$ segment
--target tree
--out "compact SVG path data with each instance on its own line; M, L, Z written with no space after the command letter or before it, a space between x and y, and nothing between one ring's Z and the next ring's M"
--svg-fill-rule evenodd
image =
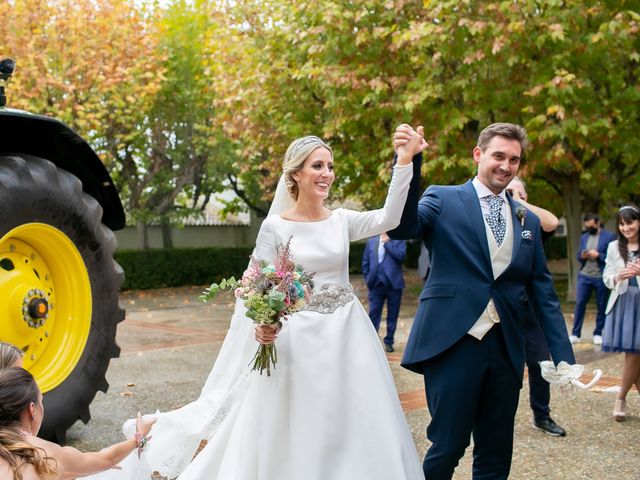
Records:
M608 214L616 200L630 194L636 174L638 107L638 2L534 0L478 2L463 1L425 2L354 0L317 0L293 5L283 2L241 2L234 11L241 63L218 88L229 93L227 133L242 142L246 159L242 179L263 178L262 187L272 192L278 170L276 165L289 140L303 133L320 132L335 148L342 195L355 194L368 205L380 205L389 169L389 138L395 124L405 121L425 123L431 143L425 173L429 183L456 183L475 173L470 152L481 129L494 121L509 121L527 126L532 144L523 173L550 186L562 202L568 221L568 249L570 258L575 258L580 214L587 206ZM571 263L569 295L573 294L574 267ZM544 206L548 200L534 193Z
M108 167L112 165L119 151L139 135L138 129L147 104L157 91L162 72L159 68L154 36L149 35L144 9L138 9L130 0L57 0L53 2L45 0L13 0L0 5L1 18L11 19L0 26L0 43L3 47L1 55L17 58L16 73L12 81L10 106L41 114L55 116L77 131L94 146Z
M225 164L225 148L220 148L224 142L215 123L213 104L214 91L207 87L209 80L203 60L208 37L215 37L216 26L209 15L206 1L188 2L184 0L177 0L161 11L156 25L161 69L164 73L159 89L145 115L142 131L143 147L136 154L126 157L118 170L123 189L128 192L128 211L137 222L142 246L146 246L145 225L151 221L159 221L163 227L163 242L165 247L171 247L169 224L203 209L212 193L222 188L220 166ZM191 202L179 201L180 195L191 197Z
M137 172L130 166L144 154L147 114L159 90L163 72L157 45L157 37L151 27L149 11L128 0L58 0L54 2L43 0L16 0L11 3L0 4L1 17L12 19L0 25L0 45L5 46L2 55L16 57L18 66L12 83L10 105L32 112L56 117L66 123L88 141L104 162L129 207L131 191L124 188L127 176L137 176Z
M498 120L520 123L527 127L532 144L525 173L544 180L562 196L568 224L568 252L570 260L575 257L580 229L580 215L586 204L608 214L615 200L629 191L628 177L637 170L637 156L632 154L639 142L634 134L638 123L638 16L636 2L567 2L548 0L543 1L493 2L445 2L430 6L409 30L398 35L399 46L415 48L433 61L422 73L426 85L441 85L440 99L451 119L440 126L437 150L446 155L456 151L455 145L468 144L469 132L475 137L482 126ZM570 261L569 296L574 294L575 263ZM421 32L417 37L409 32Z

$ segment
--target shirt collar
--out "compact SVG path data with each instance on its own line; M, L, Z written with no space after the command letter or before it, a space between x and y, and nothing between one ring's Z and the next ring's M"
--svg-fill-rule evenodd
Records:
M478 197L481 198L492 195L495 195L489 188L479 181L477 176L471 181ZM503 202L508 203L505 190L504 189L497 195L502 198Z

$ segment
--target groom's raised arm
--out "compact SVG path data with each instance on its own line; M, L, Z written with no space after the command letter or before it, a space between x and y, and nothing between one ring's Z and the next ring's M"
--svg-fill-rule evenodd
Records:
M387 233L391 239L411 239L420 237L419 225L417 220L418 214L418 205L420 197L420 178L422 159L422 152L413 157L413 176L410 184L407 199L402 213L400 225ZM397 157L393 159L395 164Z
M437 189L429 187L420 198L420 170L423 156L419 154L413 157L413 165L414 171L407 198L402 214L400 223L398 227L388 232L389 237L395 239L423 239L439 215L442 201Z

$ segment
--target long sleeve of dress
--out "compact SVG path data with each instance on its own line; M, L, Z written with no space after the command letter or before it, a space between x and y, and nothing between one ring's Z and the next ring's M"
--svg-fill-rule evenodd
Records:
M363 212L359 212L351 210L345 210L347 216L350 241L354 241L383 233L393 229L399 225L402 213L407 197L410 182L413 175L413 168L412 164L401 166L395 165L385 202L383 208L375 210Z

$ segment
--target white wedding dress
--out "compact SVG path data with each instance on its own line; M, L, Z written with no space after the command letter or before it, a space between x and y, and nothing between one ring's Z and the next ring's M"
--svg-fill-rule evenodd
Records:
M246 316L241 301L237 302L230 329L199 399L175 411L159 414L149 443L139 461L134 453L121 464L122 468L89 477L102 480L144 480L157 470L163 477L185 480L424 480L422 468L402 410L387 359L367 313L350 288L348 270L349 243L390 230L399 223L412 173L410 166L396 167L383 210L365 212L336 209L327 220L312 223L288 221L277 215L267 216L260 230L254 252L256 258L273 261L276 245L291 239L291 251L296 262L315 274L313 299L307 309L289 316L277 338L278 362L270 377L250 370L249 364L258 346L254 338L254 325ZM202 439L208 440L206 446L193 458ZM125 426L125 433L131 435L133 426L131 420Z

